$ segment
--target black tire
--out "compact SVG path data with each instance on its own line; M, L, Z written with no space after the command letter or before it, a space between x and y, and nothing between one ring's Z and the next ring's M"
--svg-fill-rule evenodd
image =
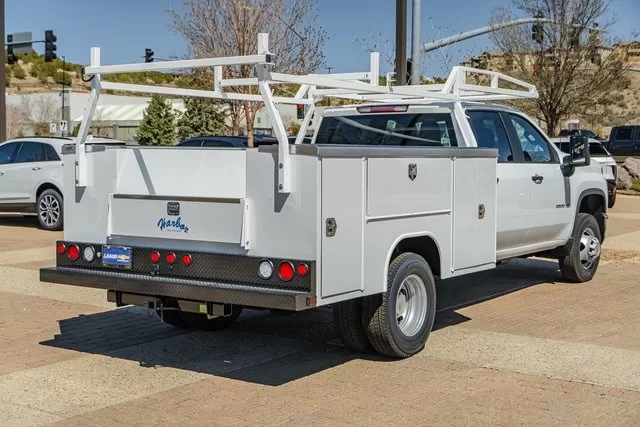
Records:
M608 208L610 209L614 207L616 201L616 197L617 193L616 189L614 188L612 196L609 198L608 203Z
M369 342L362 322L363 318L363 298L358 298L337 303L332 306L333 319L337 334L346 347L354 351L364 353L373 353L373 348Z
M363 322L369 343L379 354L397 358L407 358L420 352L424 348L434 323L436 307L436 294L435 281L430 267L424 258L414 253L403 253L393 260L389 266L387 292L363 300ZM397 309L397 300L398 294L406 278L416 275L422 282L417 284L417 288L425 297L423 301L423 310L419 312L424 318L417 331L409 335L404 334L398 324Z
M225 317L218 317L210 319L204 314L186 312L175 310L166 310L161 313L157 313L162 319L166 323L178 328L186 329L214 331L224 329L232 325L242 313L243 306L232 305L232 315Z
M58 231L63 229L64 214L63 199L60 193L53 189L46 189L37 197L36 206L36 210L39 226L43 229L50 231Z
M562 275L568 281L580 283L590 281L594 276L599 264L600 258L600 251L601 233L598 223L593 215L585 213L579 213L576 219L573 232L573 243L569 255L559 259L559 264ZM594 258L583 263L581 259L581 250L586 249L588 254L593 254ZM585 248L585 241L589 243L595 243L596 247L591 251ZM592 234L598 241L593 241L587 234Z

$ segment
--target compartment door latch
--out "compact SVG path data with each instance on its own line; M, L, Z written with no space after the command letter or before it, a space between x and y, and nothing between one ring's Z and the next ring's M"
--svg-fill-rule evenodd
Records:
M326 221L326 236L328 237L334 237L337 229L337 223L335 219L336 218L327 218Z

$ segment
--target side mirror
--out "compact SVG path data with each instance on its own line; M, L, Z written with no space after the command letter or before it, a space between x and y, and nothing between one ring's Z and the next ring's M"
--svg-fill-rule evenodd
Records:
M571 135L570 138L570 154L569 159L573 165L578 166L584 165L585 166L590 166L590 151L588 137L581 135Z

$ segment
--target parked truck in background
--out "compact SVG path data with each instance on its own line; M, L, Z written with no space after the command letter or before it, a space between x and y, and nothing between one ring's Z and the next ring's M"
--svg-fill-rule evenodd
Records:
M494 268L498 262L518 257L541 256L558 260L563 277L573 282L589 282L597 271L607 223L606 183L598 165L590 164L588 144L580 137L572 138L571 155L563 155L528 117L518 110L477 102L495 99L524 99L538 96L534 86L494 72L455 67L445 85L380 87L377 54L372 54L369 73L296 76L273 72L265 34L260 36L258 55L149 64L99 66L96 50L87 73L95 76L86 116L90 119L100 88L176 94L179 89L101 82L102 73L215 66L216 85L213 91L188 91L189 96L262 100L271 118L279 144L255 148L149 147L83 147L83 134L89 125L84 121L76 144L65 147L65 210L68 221L63 240L57 242L56 266L41 269L41 281L105 289L116 306L135 304L154 310L164 321L181 328L223 329L234 322L245 307L297 311L331 305L339 337L353 350L406 358L423 350L433 325L436 307L435 279L442 280ZM326 109L310 144L301 144L317 100L327 95L364 100L364 104ZM297 142L290 145L275 102L309 105ZM240 64L256 66L257 79L224 80L221 66ZM273 97L270 86L277 84L300 84L300 89L294 98ZM252 83L260 88L260 96L224 93L224 87ZM490 87L466 82L467 72L487 74ZM523 89L499 89L502 79Z

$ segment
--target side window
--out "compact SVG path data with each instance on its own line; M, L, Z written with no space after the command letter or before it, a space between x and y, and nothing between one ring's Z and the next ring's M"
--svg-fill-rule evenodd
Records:
M497 148L499 152L498 162L510 162L514 161L513 155L507 134L500 116L498 112L470 111L468 114L473 132L477 142L478 147L489 148Z
M617 131L615 139L619 141L628 141L632 140L632 127L622 127L617 129Z
M200 139L191 139L193 140L189 140L179 143L178 146L185 147L200 147L202 144L202 140Z
M49 144L44 145L45 149L46 161L60 161L60 158L58 154L55 150L53 146Z
M553 162L553 157L548 143L544 137L535 129L533 125L523 118L515 115L509 114L510 120L519 140L522 148L525 162L546 163Z
M24 142L21 147L16 158L15 163L24 163L45 161L46 159L44 148L43 144L38 143L34 142Z
M0 146L0 165L8 164L13 162L16 151L20 144L15 142L6 144Z

